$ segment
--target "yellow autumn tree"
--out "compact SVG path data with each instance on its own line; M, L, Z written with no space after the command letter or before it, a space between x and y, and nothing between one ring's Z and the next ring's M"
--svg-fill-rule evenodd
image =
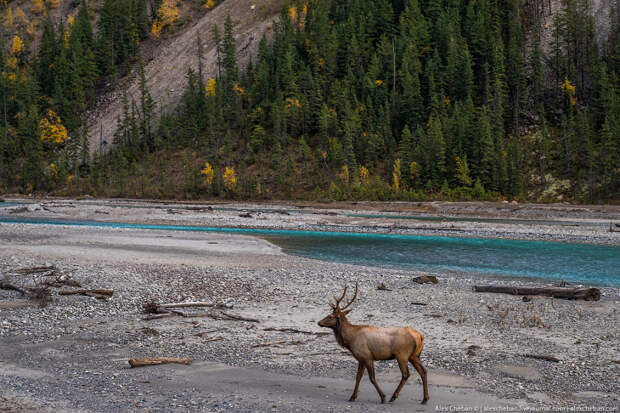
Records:
M44 142L58 144L62 144L68 139L67 130L64 125L62 125L60 117L52 110L49 108L44 118L39 122L40 134L41 138Z
M339 175L340 178L343 183L348 184L350 180L350 178L349 169L347 165L343 165L341 169L341 171Z
M206 0L205 7L207 9L209 9L215 6L214 0Z
M409 168L409 172L411 179L411 181L415 181L419 172L419 164L416 162L414 161L410 163Z
M15 70L17 69L18 61L16 57L14 56L10 56L7 60L7 65L10 69ZM12 74L8 76L11 77L11 75L15 76L16 75Z
M26 27L26 33L33 39L36 34L36 27L34 23L35 22L30 22Z
M26 24L29 22L24 12L20 7L16 7L14 14L14 16L17 20L17 21L21 23Z
M7 10L4 21L4 26L8 28L9 28L13 27L14 23L13 17L13 13L12 8L8 7Z
M40 14L44 12L44 7L43 0L33 0L33 5L32 3L31 11L35 14Z
M367 186L369 182L369 172L367 168L363 166L360 166L359 171L359 178L362 185L363 186Z
M23 42L19 36L15 35L12 40L11 53L14 55L16 55L22 51L23 47Z
M236 174L234 167L225 167L225 171L223 176L224 186L228 191L233 192L235 191L237 183L237 179Z
M156 38L160 35L161 31L166 27L172 26L178 19L179 13L176 0L163 0L160 7L157 12L157 18L154 20L151 31L152 35Z
M205 166L204 167L201 171L201 173L204 177L206 185L209 186L213 183L214 175L214 171L212 167L209 162L205 162Z
M564 82L561 87L562 91L566 94L569 99L571 105L573 106L575 105L577 100L575 94L576 96L576 86L572 85L572 84L566 76Z
M395 191L399 191L401 179L401 161L400 159L396 159L394 163L393 170L393 186Z
M215 78L211 78L207 80L205 88L206 94L208 96L214 96L216 93L216 80Z
M47 5L50 9L54 9L58 8L60 4L60 0L45 0L45 1Z

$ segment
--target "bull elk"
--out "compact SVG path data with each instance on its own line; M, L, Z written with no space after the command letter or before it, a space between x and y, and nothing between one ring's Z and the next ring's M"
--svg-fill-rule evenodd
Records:
M396 400L409 375L408 361L412 364L421 377L423 385L423 405L429 400L427 381L427 373L419 358L424 342L424 336L410 327L401 327L387 328L365 325L352 325L347 319L346 315L350 313L349 306L357 299L358 287L356 283L354 296L341 309L340 302L345 298L347 291L347 285L340 299L334 296L335 303L329 303L333 312L318 322L319 326L332 329L339 345L349 350L358 362L358 367L355 388L349 401L353 401L357 398L360 381L367 368L370 380L380 395L382 403L385 403L385 395L377 383L375 377L374 360L397 360L402 374L401 380L389 402Z

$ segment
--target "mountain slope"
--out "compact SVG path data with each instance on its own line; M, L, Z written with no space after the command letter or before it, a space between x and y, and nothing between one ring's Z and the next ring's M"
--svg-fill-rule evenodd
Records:
M188 68L198 72L198 60L197 39L199 35L203 48L203 73L206 78L214 77L217 71L215 46L212 36L212 29L215 25L222 28L228 14L234 22L239 64L243 67L256 50L261 37L271 29L273 20L278 17L281 2L275 1L265 5L252 7L257 2L245 0L226 0L202 17L192 26L173 35L157 44L150 44L150 56L145 55L145 74L149 91L157 106L157 114L161 110L171 110L179 99L186 81ZM117 119L122 113L122 98L125 91L130 101L139 99L139 79L135 72L121 82L115 91L100 98L98 104L89 116L91 152L98 151L104 146L110 146L117 126Z

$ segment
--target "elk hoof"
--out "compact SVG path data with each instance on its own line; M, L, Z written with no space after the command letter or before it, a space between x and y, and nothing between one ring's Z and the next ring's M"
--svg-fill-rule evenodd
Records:
M426 398L425 397L421 403L422 405L423 403L423 405L427 403L428 399Z
M352 402L356 400L356 396L354 395L350 397L349 401Z
M389 401L390 403L393 402L397 399L397 396L392 396L390 400Z
M384 404L385 402L385 396L381 396L381 403Z

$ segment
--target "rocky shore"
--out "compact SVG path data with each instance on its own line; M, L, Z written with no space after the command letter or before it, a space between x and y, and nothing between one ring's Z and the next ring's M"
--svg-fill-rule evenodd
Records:
M224 234L1 223L0 228L0 273L13 284L34 285L51 277L43 273L19 273L19 269L53 265L56 277L75 280L84 288L111 289L115 294L108 300L79 295L61 296L57 292L71 287L50 287L51 301L42 307L14 291L0 289L0 411L378 411L435 411L443 406L478 406L524 408L594 407L612 412L620 402L618 333L620 290L602 287L599 302L569 301L534 296L528 303L515 296L472 292L477 275L436 273L439 284L417 284L412 279L421 272L391 270L324 262L284 255L278 248L258 238ZM505 236L510 238L575 240L618 245L618 234L596 225L490 223L354 217L360 210L300 208L271 205L213 205L211 210L188 204L136 204L113 201L45 201L25 205L26 210L7 215L159 223L179 222L196 225L238 225L289 228L348 228L432 233L454 228L455 235ZM349 319L356 324L410 325L427 337L421 360L429 370L431 400L425 408L419 405L423 391L415 371L397 402L384 408L365 376L357 403L347 402L353 387L357 362L315 323L328 312L328 298L357 281L361 292ZM151 302L163 303L205 301L218 305L209 309L182 309L188 315L207 312L216 317L170 317L145 321L144 305ZM147 356L189 357L195 360L190 366L168 365L131 369L127 359ZM395 361L377 362L377 380L388 395L401 378ZM618 210L564 215L561 219L583 223L618 222ZM500 280L503 285L541 285L534 282ZM529 357L548 355L558 362ZM227 319L223 314L259 321ZM375 209L365 209L364 215L378 215ZM531 214L530 219L542 219L541 215ZM381 282L388 290L376 289Z

